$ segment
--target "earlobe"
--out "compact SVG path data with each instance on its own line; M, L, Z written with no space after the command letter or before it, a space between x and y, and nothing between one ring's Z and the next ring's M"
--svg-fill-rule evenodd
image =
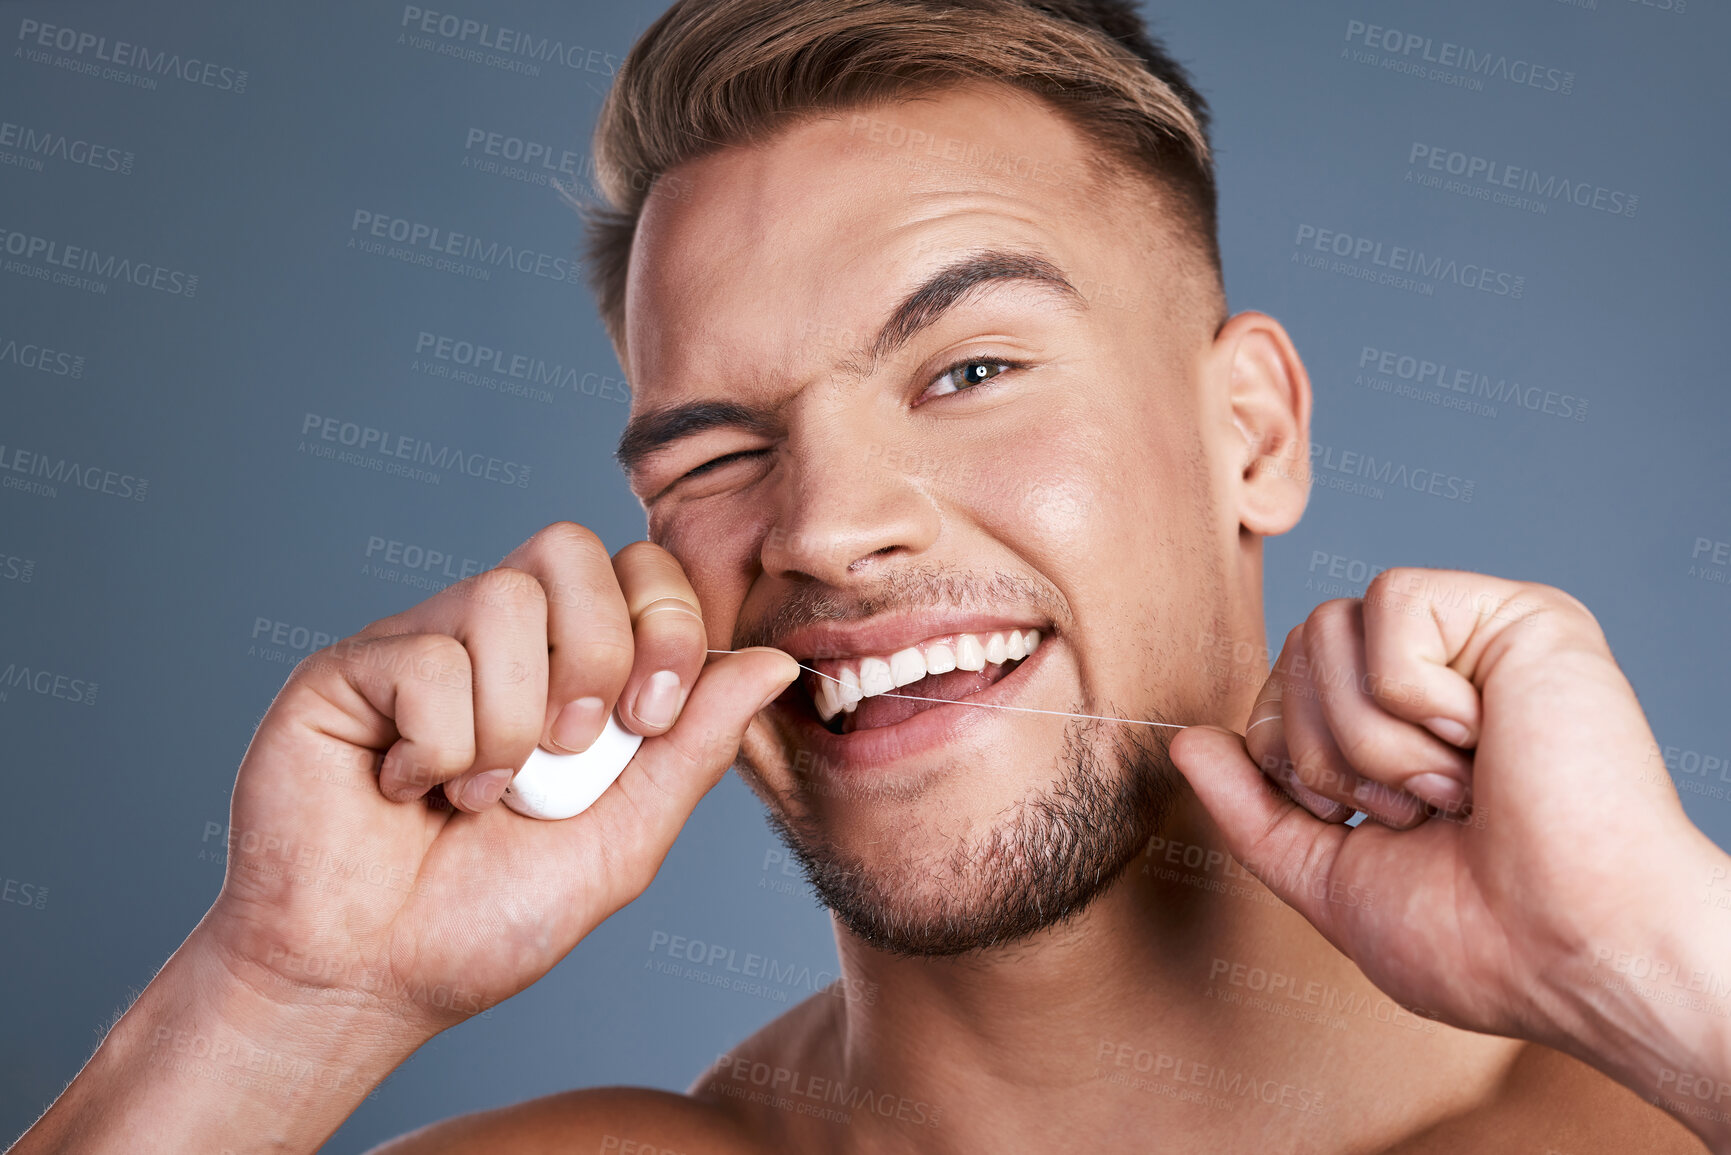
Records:
M1251 533L1268 536L1287 532L1297 523L1306 505L1310 482L1308 429L1312 397L1307 373L1283 325L1265 314L1249 310L1231 317L1215 338L1215 354L1226 377L1225 402L1240 441L1232 447L1236 473L1234 498L1240 524Z

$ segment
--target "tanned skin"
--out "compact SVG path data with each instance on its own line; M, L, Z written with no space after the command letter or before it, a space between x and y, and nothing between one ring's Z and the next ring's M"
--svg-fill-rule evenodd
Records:
M883 925L912 935L939 914L991 917L990 876L955 856L1030 816L1090 742L1103 778L1153 774L1165 791L1146 833L1091 900L1056 924L994 946L924 957L836 922L844 982L774 1020L677 1094L648 1089L584 1089L434 1124L376 1149L379 1154L695 1152L1701 1152L1702 1139L1649 1101L1661 1066L1724 1059L1710 1025L1592 985L1602 941L1696 963L1714 953L1679 889L1725 860L1641 768L1653 738L1590 613L1561 590L1454 571L1390 570L1360 599L1327 602L1288 637L1272 675L1263 648L1261 539L1295 526L1307 501L1311 387L1290 338L1268 315L1226 312L1219 284L1169 201L1152 183L1011 178L890 146L872 122L902 123L1085 174L1091 145L1048 106L984 83L804 120L757 147L728 147L680 167L681 198L650 198L631 259L625 347L635 421L690 404L730 401L747 415L654 444L630 463L652 542L607 555L586 529L560 522L482 574L305 661L259 727L235 789L235 828L366 852L411 873L418 888L306 888L237 852L219 902L17 1152L122 1150L128 1135L167 1135L211 1149L238 1134L309 1152L422 1041L534 981L648 883L694 804L734 761L773 814L852 866ZM942 706L908 721L905 750L821 732L794 662L960 621L1039 627L1042 646L1000 691L1024 706L1201 724L1170 739L1136 737L1146 762L1114 761L1118 732L1051 716ZM505 809L480 772L519 765L534 746L582 748L613 704L648 740L627 773L589 812L561 823L532 822ZM175 1030L320 1057L355 1074L337 1090L216 1087L149 1062ZM978 284L874 362L860 348L933 270L984 249L1040 255L1080 292L1009 276ZM434 1006L412 994L445 983L475 994L474 1008ZM661 712L638 695L665 668L680 680ZM353 958L336 975L297 973L293 957ZM844 1122L811 1112L838 1085L853 1097ZM1253 999L1252 968L1305 997ZM970 358L987 364L977 384L945 370ZM790 604L832 611L797 626ZM1044 870L1026 853L1004 869Z

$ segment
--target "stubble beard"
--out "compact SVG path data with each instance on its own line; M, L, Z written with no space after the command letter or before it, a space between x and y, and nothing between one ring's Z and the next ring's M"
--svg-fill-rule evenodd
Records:
M818 896L851 933L873 948L903 957L945 957L984 951L1018 942L1076 916L1107 890L1162 827L1177 798L1180 778L1169 759L1163 734L1133 735L1106 722L1077 719L1066 727L1053 784L1029 795L988 831L931 854L870 862L826 837L819 821L770 801L768 819L793 853Z

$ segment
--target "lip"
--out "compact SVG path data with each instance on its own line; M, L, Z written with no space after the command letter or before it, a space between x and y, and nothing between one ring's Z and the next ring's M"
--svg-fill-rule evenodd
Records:
M1042 646L1054 636L1050 622L1025 616L923 611L885 614L860 623L820 623L798 629L770 643L806 665L825 660L890 654L930 639L958 633L986 634L1014 629L1040 631Z
M894 725L836 735L820 722L806 692L798 681L772 703L771 711L783 721L796 750L814 753L820 771L834 770L845 774L887 767L946 747L971 741L982 728L1003 722L1003 713L978 709L968 703L1013 705L1045 665L1046 658L1058 648L1047 626L1022 626L1043 630L1041 646L995 683L953 704L933 705ZM912 641L939 635L944 631L931 632L929 618L918 627L927 630ZM1010 619L996 619L1005 623L997 628L1012 628L1018 624ZM958 626L955 632L977 632L965 626Z

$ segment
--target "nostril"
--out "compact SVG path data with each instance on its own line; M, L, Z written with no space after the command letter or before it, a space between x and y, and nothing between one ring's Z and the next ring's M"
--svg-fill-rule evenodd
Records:
M878 549L855 560L848 565L849 572L856 572L874 560L893 555L901 551L904 548L895 544Z

